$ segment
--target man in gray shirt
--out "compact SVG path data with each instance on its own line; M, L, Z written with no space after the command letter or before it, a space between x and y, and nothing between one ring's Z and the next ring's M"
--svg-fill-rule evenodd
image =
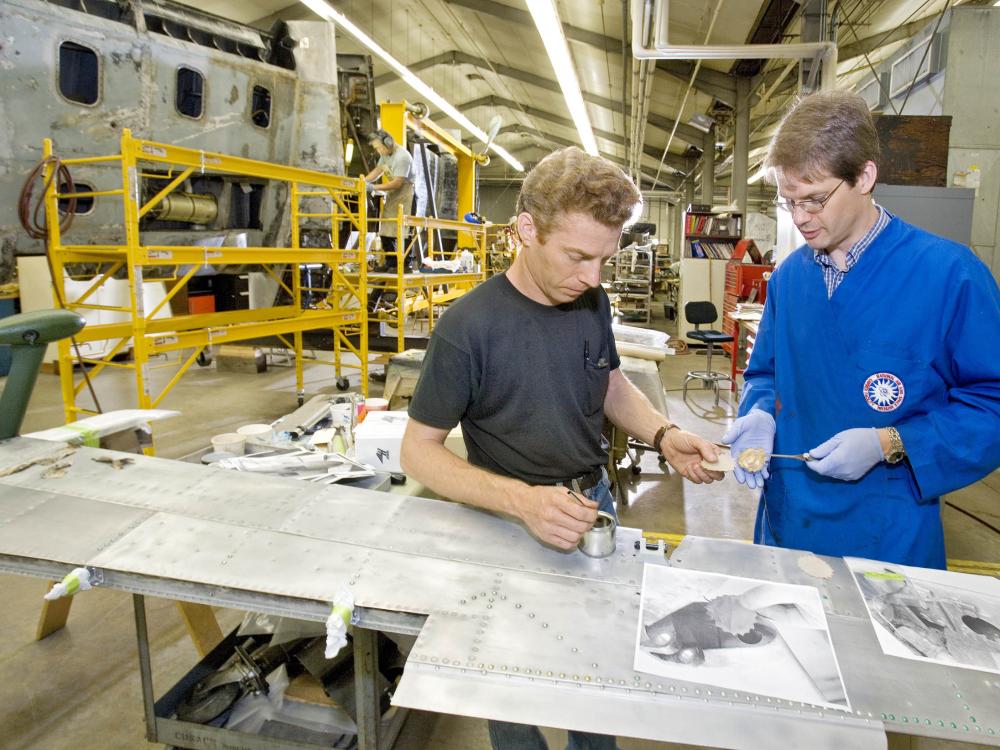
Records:
M385 255L385 265L382 271L393 273L397 270L397 252L405 251L405 234L403 248L397 245L399 228L397 218L400 206L404 215L410 214L414 193L414 170L412 157L406 149L397 144L389 133L380 129L370 134L368 139L380 157L374 169L364 176L370 190L377 189L385 192L385 198L380 215L379 232L382 250ZM381 177L385 177L387 181L377 184L373 183Z

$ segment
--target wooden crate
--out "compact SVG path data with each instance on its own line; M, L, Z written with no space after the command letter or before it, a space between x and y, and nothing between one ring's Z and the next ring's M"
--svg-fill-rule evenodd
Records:
M914 116L874 115L882 153L879 163L878 181L884 184L939 187L947 187L947 169L950 127L952 118L948 116Z

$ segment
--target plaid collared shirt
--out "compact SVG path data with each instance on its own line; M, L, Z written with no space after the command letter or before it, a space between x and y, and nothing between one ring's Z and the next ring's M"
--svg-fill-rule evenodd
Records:
M874 241L891 220L892 215L879 205L875 204L879 214L874 226L859 240L849 250L846 257L846 269L842 271L834 263L826 252L814 250L814 260L822 269L829 299L847 274L855 265L863 253Z

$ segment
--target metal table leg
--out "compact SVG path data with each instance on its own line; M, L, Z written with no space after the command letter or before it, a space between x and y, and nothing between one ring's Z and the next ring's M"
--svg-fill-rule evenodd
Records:
M379 738L380 708L376 675L378 669L377 632L355 626L353 636L356 704L356 721L358 729L358 750L379 750Z
M151 665L144 596L139 594L133 594L134 617L135 621L140 674L146 726L146 737L149 742L157 742L157 733L151 670Z

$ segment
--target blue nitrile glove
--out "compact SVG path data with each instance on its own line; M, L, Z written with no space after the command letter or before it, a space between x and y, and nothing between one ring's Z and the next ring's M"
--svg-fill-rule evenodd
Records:
M733 462L737 461L742 451L748 448L760 448L766 455L772 453L776 425L772 415L760 409L754 408L746 415L734 421L723 438L723 443L729 444ZM767 461L759 472L748 472L737 464L733 472L737 481L746 485L752 489L763 488L764 480L769 477Z
M840 480L849 481L860 479L884 458L878 434L875 428L854 428L839 432L827 441L808 452L815 460L805 463L809 468L819 474Z

